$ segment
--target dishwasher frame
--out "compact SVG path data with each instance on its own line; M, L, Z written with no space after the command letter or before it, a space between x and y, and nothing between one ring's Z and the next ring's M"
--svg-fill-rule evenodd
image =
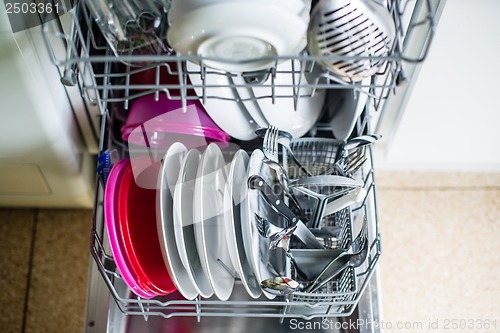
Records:
M82 0L69 12L74 22L72 32L68 34L58 32L52 23L46 22L42 28L53 63L60 68L61 79L67 70L76 75L82 96L90 106L99 107L102 114L101 143L101 152L107 147L106 136L106 124L113 110L107 106L123 102L123 108L127 111L130 101L143 95L165 93L172 99L180 98L184 103L189 99L221 98L217 96L195 96L188 93L192 85L186 84L188 72L183 64L188 61L196 61L201 64L199 73L202 77L209 70L199 57L174 55L164 56L130 56L119 58L115 57L107 46L95 38L92 28L86 31L78 23L83 22L90 27L93 22ZM373 117L374 112L385 110L386 106L405 81L403 64L410 64L412 69L418 68L427 55L435 30L436 20L444 4L444 0L417 0L413 5L411 0L388 0L388 6L394 18L398 36L394 44L393 53L384 58L386 64L379 73L373 77L370 85L362 85L343 81L327 73L314 83L298 82L293 84L293 94L286 96L276 95L273 88L265 98L291 98L295 101L308 95L301 94L300 87L312 88L312 94L318 89L352 89L368 94L370 101L367 105L363 119L358 119L358 133L365 133L371 122L377 123L380 116ZM144 307L137 312L138 316L124 316L111 296L113 291L103 274L110 263L108 258L99 269L96 265L96 261L91 261L90 268L86 328L86 332L103 332L102 327L111 332L120 332L118 322L123 322L125 318L140 318L147 321L151 314ZM377 247L376 259L360 289L355 302L349 311L334 316L338 321L363 318L369 319L374 323L380 322L381 314L378 273L376 265L380 251L380 235L378 231L377 209L373 173L373 162L371 158L369 172L373 177L373 203L369 209L372 215L370 230L377 230L374 243ZM312 72L315 62L333 57L315 57L304 54L290 57L275 57L275 65L284 60L296 60L308 71ZM154 70L156 74L156 85L130 84L130 77L144 70ZM94 227L91 239L95 242L96 224L102 223L102 194L97 183ZM179 76L180 85L160 84L160 73L167 62L177 66L166 66L169 73ZM53 50L54 36L63 43L67 51L63 56ZM120 76L111 71L111 66L122 61L126 62L124 75ZM379 332L377 325L366 325L354 331ZM152 62L153 65L138 69L129 65L145 61ZM416 52L410 38L418 34L419 44ZM316 313L306 316L298 316L306 320L326 316ZM203 321L202 314L195 312L191 314L194 319ZM319 123L315 130L327 130L329 126ZM274 76L279 73L274 67L268 74ZM194 301L195 309L205 301ZM273 306L275 302L264 301L263 305ZM407 15L406 8L412 6L411 15ZM232 83L229 88L242 87ZM176 90L181 93L177 96L171 92ZM94 71L95 67L100 67L99 71ZM201 88L207 88L203 82Z

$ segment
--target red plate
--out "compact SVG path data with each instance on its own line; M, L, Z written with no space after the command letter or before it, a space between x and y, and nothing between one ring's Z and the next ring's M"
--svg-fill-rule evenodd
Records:
M124 171L121 182L118 205L120 222L120 230L123 241L125 253L138 277L139 283L146 286L152 291L158 295L168 295L176 290L175 286L170 277L164 262L159 242L156 218L156 189L145 188L138 186L134 178L131 164L130 163ZM156 179L160 169L161 163L157 162L142 171L140 177L145 177L151 179ZM142 181L138 181L140 185Z
M123 241L121 237L118 212L118 204L119 188L122 178L124 170L130 165L130 161L127 159L120 161L113 166L109 175L105 190L104 201L104 212L106 228L112 254L118 269L124 281L135 294L146 299L156 296L156 294L151 292L146 286L140 285L137 276L132 267L128 259L124 255L124 250Z

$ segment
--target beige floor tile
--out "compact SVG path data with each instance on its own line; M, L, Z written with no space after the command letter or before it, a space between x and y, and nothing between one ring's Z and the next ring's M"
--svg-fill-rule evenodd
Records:
M383 253L380 264L384 313L384 320L391 322L424 322L424 332L429 320L439 319L440 331L457 332L461 330L444 330L444 324L446 319L496 319L496 330L466 329L462 332L500 332L500 284L498 283L500 274L500 190L425 190L415 191L378 189L380 226L383 239ZM414 329L406 332L423 331Z
M89 251L89 239L92 216L91 211L83 210L41 210L38 215L38 221L35 245L27 322L27 332L43 333L48 332L62 332L66 333L83 331L84 323L86 291L88 275Z
M25 302L25 297L29 267L29 260L35 213L35 210L14 210L2 209L0 212L0 267L3 267L0 271L0 305L1 309L0 324L0 328L1 332L12 332L16 333L21 332L22 326Z

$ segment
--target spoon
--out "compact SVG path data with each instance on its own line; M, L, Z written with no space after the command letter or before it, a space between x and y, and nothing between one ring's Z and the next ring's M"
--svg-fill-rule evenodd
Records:
M369 244L367 237L367 220L365 214L364 218L362 228L358 235L348 248L338 256L331 260L325 267L311 284L306 289L307 292L314 292L316 291L343 271L349 267L358 267L364 262L367 256ZM337 262L342 259L347 261L340 267L329 273L329 268L333 266Z
M263 290L271 294L276 295L286 295L291 293L295 291L299 288L300 284L291 278L278 276L279 277L272 277L261 281L261 286Z

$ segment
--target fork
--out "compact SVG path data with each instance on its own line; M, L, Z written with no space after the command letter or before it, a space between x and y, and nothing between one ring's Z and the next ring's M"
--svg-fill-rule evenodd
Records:
M266 131L263 142L263 151L265 156L270 160L275 162L279 162L278 141L278 129L276 126L270 125Z
M300 213L302 213L302 209L298 201L293 192L289 190L288 185L288 176L286 171L283 166L279 162L279 138L283 135L292 137L289 133L279 130L275 125L270 125L267 129L264 136L263 145L263 151L266 158L262 161L273 169L276 173L280 184L285 193Z
M255 218L257 229L260 235L266 238L270 238L271 241L268 249L272 250L278 247L282 247L287 253L289 249L289 243L291 235L296 231L297 225L291 227L285 228L281 228L268 221L268 220L255 213Z

